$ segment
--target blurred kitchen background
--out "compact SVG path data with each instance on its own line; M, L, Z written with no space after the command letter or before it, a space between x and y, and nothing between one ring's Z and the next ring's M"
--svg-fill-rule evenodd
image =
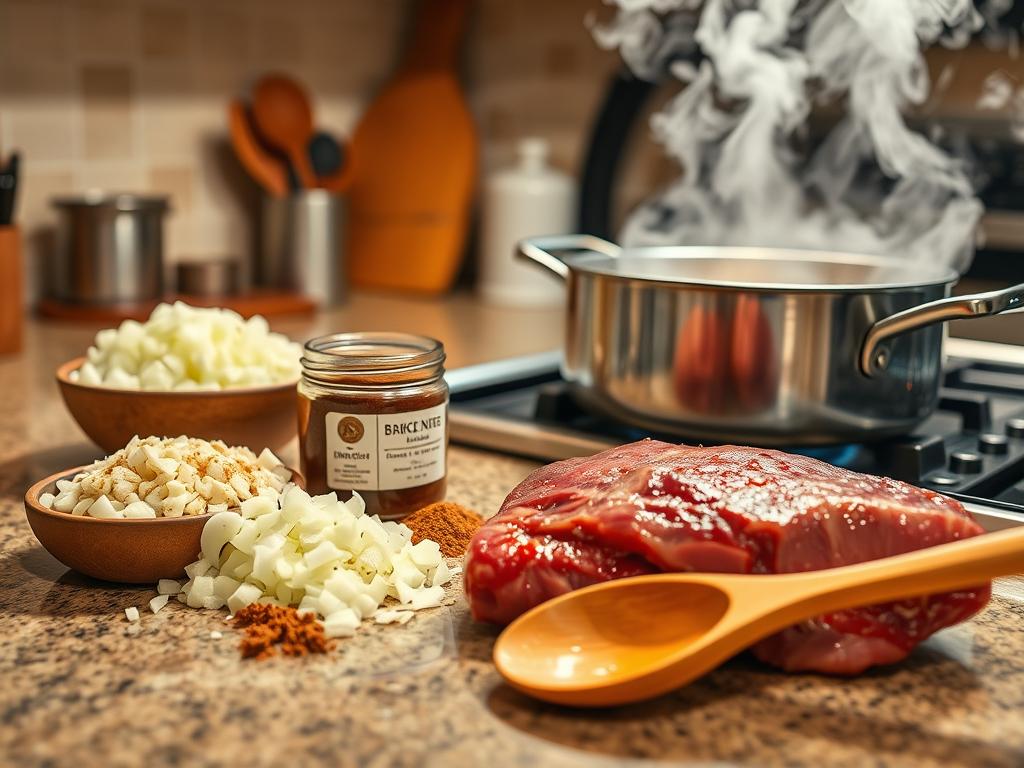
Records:
M19 152L16 222L20 225L26 306L44 300L43 314L68 318L99 294L65 280L54 254L82 235L55 201L97 190L167 197L161 250L164 293L173 293L178 262L235 262L239 273L219 283L216 274L198 276L195 291L245 293L254 282L292 294L317 283L308 274L282 286L266 285L267 238L284 237L283 249L316 247L267 226L272 215L285 215L285 230L301 229L307 212L269 213L266 193L243 163L229 133L228 104L242 99L251 124L253 87L267 73L283 73L303 87L312 104L315 126L337 140L344 164L360 162L352 152L353 131L383 87L396 75L415 23L416 3L406 0L45 0L0 0L0 157ZM620 55L596 45L591 24L612 17L615 11L598 0L480 0L466 3L465 29L455 30L458 74L473 129L452 139L463 143L472 180L469 219L455 222L456 264L417 287L366 276L355 281L368 289L436 293L519 279L481 267L509 233L531 234L530 208L517 198L516 173L541 172L547 219L536 226L545 234L556 221L567 232L582 228L614 236L630 208L679 173L647 130L647 115L679 88L644 86L624 77ZM928 121L946 126L970 145L987 208L986 242L965 283L970 289L1024 279L1024 146L1013 133L1007 99L995 108L978 106L987 78L1000 71L1013 89L1024 85L1024 73L1015 36L997 52L978 39L958 52L937 51L931 64L936 77L951 60L958 66L942 97L928 103ZM995 318L953 330L976 337L1024 342L1020 325ZM334 234L322 247L348 249L351 220L346 182L340 181ZM557 287L547 285L519 293L519 298L558 301ZM281 166L285 157L254 130L259 151ZM410 179L445 159L430 156L408 163ZM314 296L320 303L342 301L350 280L346 269L339 292ZM428 125L436 117L430 106L406 119ZM1022 9L1014 8L1005 19L1007 29L1019 30ZM132 247L151 248L142 233ZM489 294L497 301L510 300L497 289ZM65 285L54 304L53 283ZM118 299L119 312L132 302Z

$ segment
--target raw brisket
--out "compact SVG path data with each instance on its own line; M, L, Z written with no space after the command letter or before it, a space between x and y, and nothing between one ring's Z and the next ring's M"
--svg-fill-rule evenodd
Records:
M888 556L982 533L982 529L956 500L897 481L855 473L810 458L764 449L729 446L697 448L645 440L588 457L558 462L535 471L509 494L498 514L489 520L473 539L466 558L465 583L474 618L502 624L552 596L604 580L662 571L778 573L824 569ZM829 614L786 630L759 643L753 651L761 659L786 669L854 675L870 666L898 661L934 632L970 617L988 602L989 584L974 589Z

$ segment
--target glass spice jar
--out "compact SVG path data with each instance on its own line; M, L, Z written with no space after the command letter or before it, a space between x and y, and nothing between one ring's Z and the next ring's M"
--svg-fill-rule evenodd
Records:
M443 376L445 355L442 342L416 334L382 333L341 333L315 338L306 343L302 359L302 376L298 386L298 422L301 468L309 492L316 495L335 490L344 501L355 490L366 502L366 514L379 514L382 519L396 519L444 498L446 489L448 388Z

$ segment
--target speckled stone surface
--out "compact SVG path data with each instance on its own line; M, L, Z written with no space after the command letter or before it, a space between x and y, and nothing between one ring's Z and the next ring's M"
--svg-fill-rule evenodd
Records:
M325 657L242 662L237 653L238 633L223 624L223 613L192 610L174 602L154 616L144 606L154 591L92 582L68 571L39 547L26 524L20 501L29 481L97 455L66 415L51 379L53 367L86 345L92 331L32 325L26 354L0 363L0 765L142 765L519 766L706 765L783 766L1024 766L1024 590L1015 582L1002 582L990 607L972 621L938 635L901 665L847 681L810 675L786 676L741 657L684 690L645 704L591 713L534 703L505 687L488 661L496 630L471 622L457 584L454 605L422 613L407 626L369 626ZM490 513L534 463L456 447L451 453L450 499ZM141 624L128 625L122 611L132 604L144 609ZM285 328L298 337L309 335L307 326ZM459 324L472 317L472 309L462 309Z

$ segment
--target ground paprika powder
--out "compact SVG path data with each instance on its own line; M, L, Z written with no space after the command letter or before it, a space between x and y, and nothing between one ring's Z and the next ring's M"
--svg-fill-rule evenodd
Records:
M441 553L446 557L459 557L464 555L471 539L482 524L483 520L479 514L458 504L447 502L439 502L424 507L411 514L402 522L413 531L412 543L417 543L425 538L436 541L440 546Z

